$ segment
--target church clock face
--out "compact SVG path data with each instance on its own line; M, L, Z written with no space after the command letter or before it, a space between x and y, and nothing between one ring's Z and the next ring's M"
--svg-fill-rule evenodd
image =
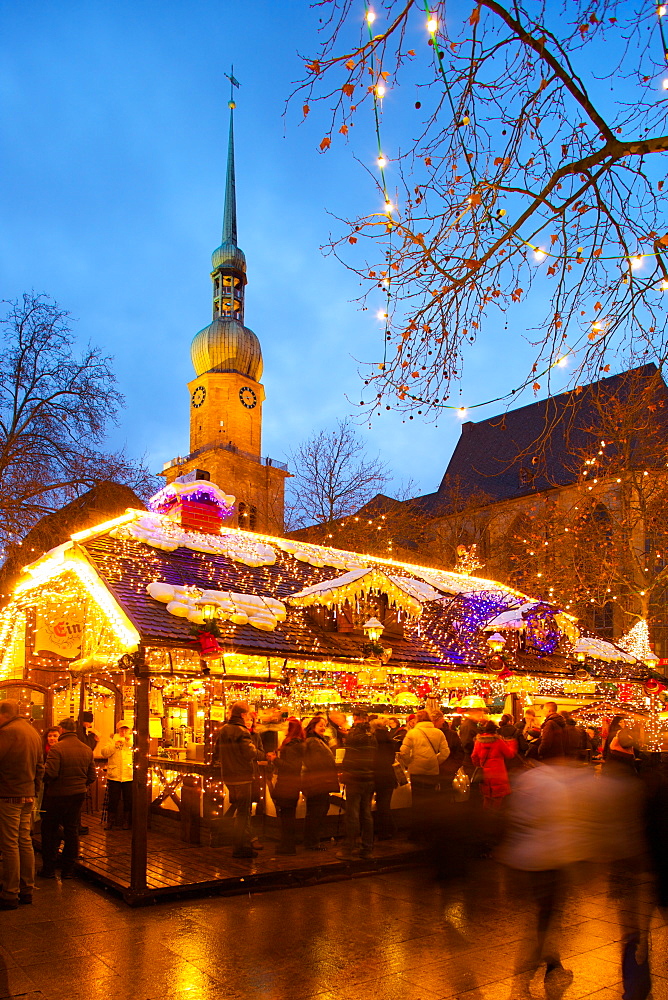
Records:
M193 392L191 398L193 408L200 408L203 404L205 400L206 396L206 390L204 386L197 386Z
M255 408L257 404L257 396L253 389L247 386L243 386L239 392L239 398L243 406L249 409Z

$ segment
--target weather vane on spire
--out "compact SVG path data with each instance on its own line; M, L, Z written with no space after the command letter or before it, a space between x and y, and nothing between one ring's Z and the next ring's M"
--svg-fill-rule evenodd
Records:
M238 80L234 77L233 69L233 65L231 65L231 74L224 74L226 78L230 81L230 99L227 105L233 110L236 106L234 99L234 87L239 88L240 84Z

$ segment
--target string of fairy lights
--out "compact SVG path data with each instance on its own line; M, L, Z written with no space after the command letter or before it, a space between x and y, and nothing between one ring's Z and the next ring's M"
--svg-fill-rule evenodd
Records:
M378 14L364 1L364 17L369 37L368 52L372 82L371 91L380 189L383 199L388 237L386 254L387 268L381 275L380 287L385 288L385 306L378 311L377 318L384 321L383 360L378 366L381 373L386 369L388 344L391 340L393 234L402 228L396 214L397 210L389 192L386 172L389 162L381 136L382 104L389 76L378 62L373 28ZM519 385L502 394L486 400L459 406L436 400L428 400L409 392L406 385L395 387L402 397L416 403L454 412L463 420L469 411L511 399L555 369L565 367L570 357L575 356L582 346L606 332L605 320L594 319L590 328L570 343L564 343L556 358L539 371L533 372ZM443 84L443 92L449 104L467 169L471 176L473 190L481 186L465 147L462 128L471 124L467 116L460 121L453 101L439 40L440 27L438 15L431 8L428 0L423 0L428 43L432 49L436 70ZM556 254L515 232L504 217L506 213L502 207L494 214L494 222L504 227L512 241L533 253L537 265L551 259L582 264L585 260L583 247L571 257L564 253ZM599 261L624 261L631 273L641 268L645 258L653 257L660 261L663 274L659 287L663 291L668 291L668 270L663 262L663 247L659 249L660 241L656 241L654 250L623 257L617 255L605 256L598 247L592 255ZM663 22L668 6L663 4L655 4L664 61L668 67L668 52ZM668 76L662 82L663 90L668 90ZM365 385L371 383L380 376L370 376ZM371 402L361 399L360 406L368 406ZM340 131L347 133L347 126L343 125Z

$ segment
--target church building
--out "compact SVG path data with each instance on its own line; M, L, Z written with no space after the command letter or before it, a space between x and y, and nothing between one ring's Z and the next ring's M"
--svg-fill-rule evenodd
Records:
M191 344L191 355L195 376L188 384L190 400L190 453L167 462L161 474L168 484L184 477L207 478L235 496L238 526L245 529L276 534L283 531L284 481L288 473L285 464L261 456L262 410L265 394L262 383L263 361L259 338L244 323L244 299L247 280L245 255L237 243L237 226L233 119L235 104L230 100L230 123L222 243L212 254L213 313L211 323L196 334Z

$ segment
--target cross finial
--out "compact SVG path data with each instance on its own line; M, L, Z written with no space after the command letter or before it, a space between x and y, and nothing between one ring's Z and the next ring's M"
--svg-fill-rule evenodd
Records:
M231 70L230 74L224 74L226 78L230 81L230 99L228 105L231 109L235 109L234 92L234 87L239 88L240 84L238 80L234 77L233 69L233 65L231 65Z

